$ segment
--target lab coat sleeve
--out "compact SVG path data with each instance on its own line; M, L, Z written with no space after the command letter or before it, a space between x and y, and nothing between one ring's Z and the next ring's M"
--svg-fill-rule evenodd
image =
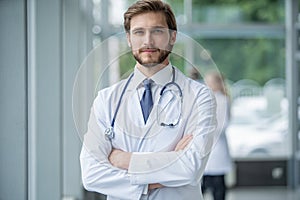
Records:
M105 139L104 132L105 128L104 124L100 122L95 116L94 108L92 107L88 124L88 130L84 137L83 145L80 157L82 175L83 187L89 191L93 191L118 198L123 199L139 199L144 190L146 186L138 184L134 185L130 183L130 176L126 170L121 170L112 166L108 160L108 157L112 149L110 141Z
M216 119L216 104L215 99L211 91L206 88L198 94L193 108L186 123L185 134L193 134L193 139L187 148L181 151L145 153L134 153L133 152L128 171L131 175L130 179L132 184L160 183L168 187L177 187L187 185L194 185L198 184L205 168L210 151L214 142L215 129L217 124Z

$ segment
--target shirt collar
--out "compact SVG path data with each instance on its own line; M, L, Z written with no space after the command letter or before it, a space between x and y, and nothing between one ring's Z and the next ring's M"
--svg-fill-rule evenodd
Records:
M166 84L172 80L172 66L169 62L169 64L158 72L156 73L151 77L149 78L151 79L157 84L162 86Z
M171 81L172 77L172 65L169 63L168 65L156 73L151 77L149 79L153 80L155 84L161 85L161 86ZM134 75L132 79L130 85L129 83L128 89L135 89L141 87L142 85L143 79L144 81L147 77L135 66L134 71Z

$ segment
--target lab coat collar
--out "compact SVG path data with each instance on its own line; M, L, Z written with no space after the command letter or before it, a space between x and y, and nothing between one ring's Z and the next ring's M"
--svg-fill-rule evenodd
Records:
M168 65L156 73L151 77L149 79L153 80L155 84L161 85L162 86L171 81L172 79L172 65L169 63ZM143 80L147 79L147 78L135 65L134 71L134 75L128 87L129 90L133 90L143 86L142 84Z

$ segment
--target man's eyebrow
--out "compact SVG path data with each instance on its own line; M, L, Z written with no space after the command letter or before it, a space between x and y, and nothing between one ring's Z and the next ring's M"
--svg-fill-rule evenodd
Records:
M137 30L142 30L146 28L142 27L135 27L137 28L133 28L132 31Z
M167 27L163 26L153 26L149 27L137 27L132 29L132 31L135 30L140 30L149 29L147 28L152 29L158 28L163 29L169 29Z
M150 28L163 28L167 29L167 27L163 26L154 26Z

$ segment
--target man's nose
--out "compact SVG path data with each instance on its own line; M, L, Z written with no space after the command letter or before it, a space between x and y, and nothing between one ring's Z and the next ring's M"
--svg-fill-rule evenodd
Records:
M153 45L153 36L151 32L152 31L146 31L145 35L144 36L144 45Z

